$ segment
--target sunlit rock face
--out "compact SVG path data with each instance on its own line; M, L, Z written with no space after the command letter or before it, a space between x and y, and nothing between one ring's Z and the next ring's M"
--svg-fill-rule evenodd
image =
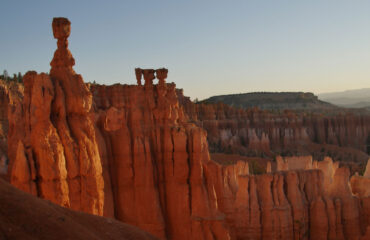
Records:
M90 112L92 101L92 95L84 83L81 76L73 71L74 60L68 48L68 37L70 33L70 22L64 18L56 18L52 21L54 37L58 39L58 46L51 64L50 75L33 72L28 72L24 77L24 97L22 105L14 109L9 119L12 130L9 134L9 154L11 158L10 175L12 184L20 188L64 206L96 214L102 215L104 203L104 185L101 162L95 136L93 121Z
M209 178L207 169L210 161L205 131L193 124L184 121L184 115L178 104L174 84L153 85L153 71L143 70L145 82L143 86L122 85L104 86L91 86L94 102L96 124L97 128L96 132L104 170L107 170L107 175L110 181L115 216L122 221L136 225L162 238L175 239L212 239L212 235L217 239L229 239L229 234L223 220L223 216L218 210L214 183Z
M205 169L210 161L205 131L195 125L183 121L183 111L179 108L174 84L166 84L165 80L167 73L167 69L143 69L139 74L143 74L145 81L144 86L121 86L103 87L89 89L80 76L73 71L74 60L68 48L68 37L70 33L70 22L64 18L54 18L53 23L53 32L58 41L58 46L51 64L50 75L28 72L24 77L25 92L23 102L14 109L9 119L11 128L9 140L9 154L11 161L9 172L11 183L21 189L66 207L94 214L112 217L138 226L161 238L178 239L229 239L229 234L222 215L218 210L214 184L207 180ZM155 72L159 80L159 84L154 86Z
M245 167L241 163L225 166L213 165L212 173L213 179L216 183L216 191L220 210L225 213L231 236L236 239L356 239L366 236L369 223L369 197L364 195L358 197L353 195L349 181L350 177L348 168L336 166L328 157L323 164L319 164L317 169L305 170L288 170L259 175L249 175L244 172ZM366 189L365 185L357 182L366 181L363 177L356 177L357 187L354 192ZM354 176L351 180L352 184Z
M107 86L84 84L82 77L73 71L74 60L68 49L68 37L70 33L70 22L64 18L56 18L53 22L54 37L58 39L58 48L51 63L50 75L28 72L24 77L24 98L19 104L15 104L9 113L8 153L10 160L9 171L10 182L18 188L63 206L93 214L111 217L139 227L162 239L354 239L367 236L366 229L369 225L369 210L365 196L353 196L349 182L349 172L347 168L339 168L328 159L326 165L313 164L312 157L300 158L299 163L289 159L286 171L271 171L271 163L267 174L250 175L248 163L241 161L228 165L221 165L210 160L206 131L189 120L178 100L175 84L166 82L168 69L135 69L138 85L119 85ZM258 134L250 133L249 138L255 139L254 145L268 151L269 141L267 134L263 139L257 138ZM222 134L227 139L230 133L226 132ZM301 166L309 170L300 170Z

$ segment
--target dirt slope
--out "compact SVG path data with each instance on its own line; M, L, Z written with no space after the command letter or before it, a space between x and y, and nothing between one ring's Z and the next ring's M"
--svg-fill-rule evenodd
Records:
M19 190L4 181L0 179L0 240L19 239L25 240L30 239L46 239L50 240L57 239L72 239L76 240L81 239L89 239L93 240L102 239L115 239L128 240L133 239L137 240L152 239L156 239L147 233L137 228L117 221L112 219L100 217L80 212L73 211L54 204L48 201L42 200Z

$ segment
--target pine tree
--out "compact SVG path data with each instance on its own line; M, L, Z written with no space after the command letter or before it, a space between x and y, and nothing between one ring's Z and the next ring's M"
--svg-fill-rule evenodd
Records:
M18 75L17 79L19 83L22 83L23 81L23 77L20 71L19 73L18 71Z
M7 82L8 78L8 74L7 70L4 70L3 73L4 80L6 80Z

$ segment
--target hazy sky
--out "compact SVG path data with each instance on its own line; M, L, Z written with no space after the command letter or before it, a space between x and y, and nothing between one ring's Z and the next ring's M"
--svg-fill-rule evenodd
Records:
M145 1L133 0L129 1L65 0L61 1L51 0L37 1L1 0L0 9L0 71L7 69L9 73L32 71L47 72L57 43L52 34L51 23L53 17L68 17L72 23L72 29L69 46L76 61L75 71L82 75L86 82L95 80L103 85L117 83L130 84L135 83L134 67L149 68L165 67L169 69L168 81L176 83L179 88L183 88L186 95L201 99L214 95L255 91L309 91L318 93L370 87L370 1L331 0L287 1L274 0L268 1L259 0L253 1L221 1L191 0Z

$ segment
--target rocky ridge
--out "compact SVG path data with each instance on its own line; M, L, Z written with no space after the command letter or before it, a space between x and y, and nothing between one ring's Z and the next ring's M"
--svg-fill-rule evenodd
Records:
M259 109L274 110L294 109L295 110L318 111L323 111L334 110L338 108L338 107L327 102L322 101L318 99L319 98L312 93L308 92L253 92L249 93L234 94L214 96L203 100L199 102L209 104L215 104L221 102L234 107L247 109L248 108L258 107Z

